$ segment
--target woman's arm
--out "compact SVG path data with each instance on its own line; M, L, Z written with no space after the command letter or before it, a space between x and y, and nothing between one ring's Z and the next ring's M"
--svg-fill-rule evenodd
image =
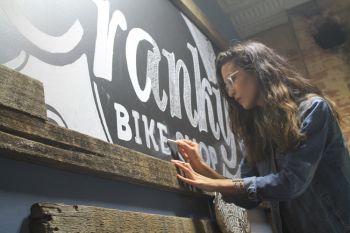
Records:
M213 192L220 192L224 193L228 195L230 194L234 194L235 190L235 186L231 179L223 178L211 178L207 176L202 175L194 170L191 166L190 163L186 163L178 160L172 160L173 163L178 167L185 173L185 177L178 174L177 177L184 182L201 189L206 191Z
M199 174L192 169L190 164L178 162L174 163L185 172L186 177L178 176L178 178L187 183L207 191L214 191L223 193L227 197L232 196L232 201L243 207L248 208L256 206L263 200L284 200L294 198L304 192L309 185L315 173L324 151L330 123L334 118L330 108L326 102L322 99L317 99L305 113L301 131L306 134L306 138L297 150L287 154L286 163L280 172L263 176L256 176L246 177L242 179L235 180L225 179L212 179Z
M209 165L204 162L203 163L202 168L200 174L201 174L210 178L217 179L225 179L227 178L223 176L210 167Z
M177 175L178 178L184 182L200 189L211 192L218 192L222 193L223 200L234 203L237 205L248 209L256 207L261 201L249 200L248 197L248 193L245 187L244 180L242 179L215 179L204 176L194 171L190 164L176 160L171 161L184 172L186 176Z

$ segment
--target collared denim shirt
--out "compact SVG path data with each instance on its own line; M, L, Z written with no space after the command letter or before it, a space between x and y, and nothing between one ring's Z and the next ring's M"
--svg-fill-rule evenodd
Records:
M300 103L299 109L301 120L301 131L307 136L298 149L287 153L273 153L268 161L259 162L252 166L244 158L240 165L241 173L247 193L248 194L238 198L230 198L235 204L247 209L256 207L262 201L269 201L271 206L272 224L274 232L282 233L282 220L289 233L350 233L350 159L348 149L340 128L327 102L318 95Z

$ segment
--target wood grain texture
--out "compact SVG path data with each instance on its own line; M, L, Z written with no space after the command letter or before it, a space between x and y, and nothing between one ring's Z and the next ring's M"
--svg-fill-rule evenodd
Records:
M0 131L0 156L7 158L24 161L66 170L73 172L86 174L114 180L119 180L153 187L173 191L186 191L176 178L176 168L169 162L163 161L147 156L141 154L127 149L121 150L114 156L90 154L86 153L63 149L33 141L6 133Z
M144 232L159 233L219 233L216 224L207 219L196 219L172 216L167 216L135 212L123 211L112 209L84 206L58 204L48 203L35 203L31 209L30 224L31 232L40 233L124 233Z
M20 160L85 174L101 177L114 180L119 180L131 183L135 183L164 190L176 191L192 195L206 196L210 194L198 191L192 192L176 178L177 171L175 167L172 163L117 145L108 143L92 137L58 126L10 109L4 108L0 106L0 156L12 159Z
M124 181L167 190L184 192L191 195L198 195L203 196L203 192L192 192L176 178L176 168L172 163L117 145L111 144L95 138L49 123L46 119L46 114L43 89L41 83L6 67L0 65L0 156L19 160L28 161L39 164L100 177L116 180L120 180Z
M31 115L45 120L47 119L45 102L44 97L44 91L42 83L18 72L8 68L0 64L0 104L26 113Z

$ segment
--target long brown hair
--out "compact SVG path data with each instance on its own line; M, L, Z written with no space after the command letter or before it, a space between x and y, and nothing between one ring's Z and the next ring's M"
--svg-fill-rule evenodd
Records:
M271 147L281 152L284 152L296 149L300 143L305 137L300 130L300 121L298 113L298 106L301 101L316 95L325 99L331 107L336 118L339 119L334 103L324 96L322 92L308 80L303 77L292 69L284 58L275 53L274 50L258 42L252 41L248 41L234 44L226 51L219 53L216 59L216 70L219 84L221 89L229 104L229 113L231 128L236 137L243 140L248 153L248 161L254 162L266 159L270 151ZM223 65L230 62L250 73L256 78L261 97L265 103L263 107L255 107L252 109L246 110L232 98L230 98L225 90L225 84L221 73L221 69Z

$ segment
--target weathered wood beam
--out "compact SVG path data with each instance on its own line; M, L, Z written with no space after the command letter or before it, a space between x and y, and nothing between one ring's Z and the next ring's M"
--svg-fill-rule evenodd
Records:
M139 184L171 191L187 192L185 188L176 178L176 168L169 162L143 155L143 154L126 149L119 149L119 153L114 156L89 154L70 150L63 149L30 140L0 131L0 156L7 158L35 163L52 167L105 178Z
M178 191L193 195L207 196L202 192L190 192L188 188L178 181L176 177L176 169L174 165L169 162L117 145L111 144L95 138L52 124L45 120L42 113L36 114L35 106L39 109L45 108L43 92L42 87L40 83L20 74L17 72L4 67L0 67L0 82L4 83L6 95L0 94L0 157L15 159L53 167L100 177L134 183L165 190ZM27 101L23 108L16 102ZM23 94L21 91L25 85L32 90L25 90ZM17 101L12 101L12 97ZM11 81L12 77L15 81ZM33 109L28 108L32 106ZM38 107L36 105L42 105Z
M42 83L18 72L8 68L0 64L0 104L26 113L31 115L45 120L47 119L45 102L44 101L44 91Z
M35 203L31 209L30 224L31 232L40 233L71 233L75 232L84 233L137 233L141 232L162 233L212 233L219 232L215 224L208 219L196 219L181 217L150 214L137 212L123 211L112 209L85 206L44 203Z
M0 106L0 156L8 158L27 161L39 164L67 170L106 178L116 180L121 180L167 190L185 192L192 195L199 195L192 192L176 179L176 168L172 163L117 145L108 143L98 139L43 121L10 109L4 108Z
M29 161L35 163L68 170L111 179L125 181L168 190L179 191L187 190L180 184L176 178L176 169L171 163L116 145L111 144L68 129L63 128L45 121L46 117L43 89L41 83L6 67L0 65L0 156L20 160Z

